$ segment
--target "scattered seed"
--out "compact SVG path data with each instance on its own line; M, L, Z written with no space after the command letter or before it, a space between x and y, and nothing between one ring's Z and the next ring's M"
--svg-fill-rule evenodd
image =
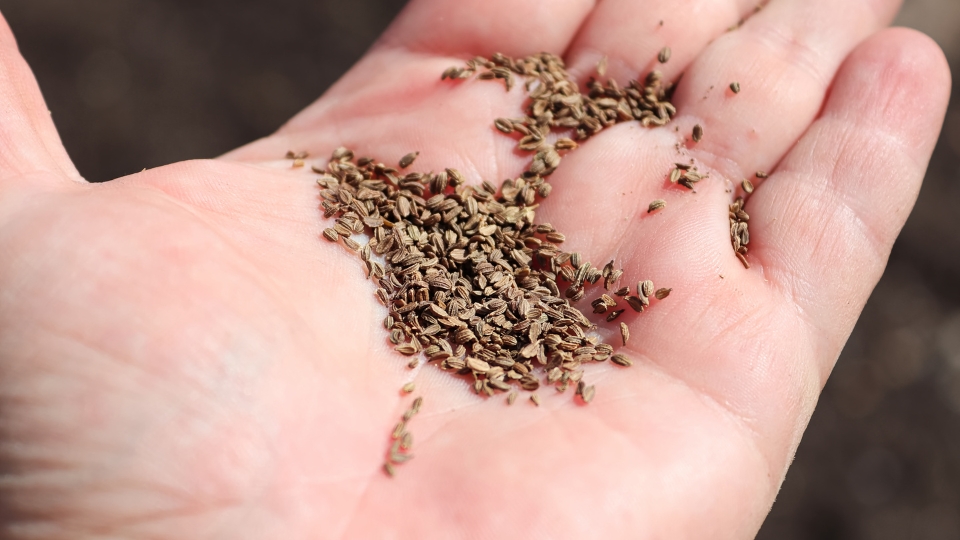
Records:
M335 229L331 228L326 228L323 232L324 238L332 242L337 242L339 239L339 233Z
M603 56L599 61L596 67L596 71L598 75L602 77L605 76L607 70L608 60L608 56Z
M394 477L396 472L394 466L389 462L385 462L383 466L385 473L390 477Z
M411 152L402 157L399 163L400 168L404 169L408 167L415 161L419 154L419 152Z
M613 363L623 367L629 367L633 365L633 362L629 358L622 354L617 353L611 356L611 360Z
M406 393L412 393L415 389L415 383L411 382L406 384L402 387L402 391Z
M759 171L757 172L756 173L756 177L760 179L764 179L768 178L769 174L763 171Z
M593 399L595 395L595 386L591 385L590 386L586 386L582 389L581 394L582 399L586 403L590 403Z
M530 395L530 399L534 404L534 405L539 407L541 403L540 397L537 393L533 393Z
M661 64L665 64L670 60L672 53L670 47L665 47L658 53L658 60Z
M662 300L668 297L671 292L672 292L672 288L660 288L662 289L658 289L655 293L655 297L659 300Z
M662 199L658 199L653 201L649 204L648 210L648 214L665 208L666 202Z
M518 393L515 389L508 394L507 399L507 404L509 405L513 405L518 396Z
M752 194L754 191L754 187L752 183L749 179L744 179L742 182L742 187L744 192L748 194Z
M620 322L620 331L623 345L625 346L629 340L630 334L628 326L624 323Z
M730 88L731 90L734 94L738 94L740 91L740 85L738 82L734 82L730 84Z
M702 140L703 136L703 129L700 124L696 124L693 129L692 138L694 142L698 143Z

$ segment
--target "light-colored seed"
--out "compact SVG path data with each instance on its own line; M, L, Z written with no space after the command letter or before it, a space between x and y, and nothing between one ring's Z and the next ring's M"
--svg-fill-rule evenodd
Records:
M515 389L508 394L507 399L507 404L509 405L513 405L518 396L518 393Z
M301 168L305 166L305 162L304 159L295 159L292 166L295 168Z
M400 438L403 434L406 426L405 422L399 422L396 426L392 434L392 439L396 439Z
M738 251L736 254L737 257L746 269L749 269L750 267L749 263L745 257L742 253Z
M659 199L653 201L649 204L648 213L651 213L665 208L666 204L665 200Z
M407 432L402 435L401 440L400 438L401 443L400 447L403 449L408 449L412 448L413 442L413 437L411 432Z
M418 367L420 362L419 358L414 358L409 361L407 365L409 369L414 369Z
M749 179L744 179L742 182L742 187L744 192L748 194L752 194L754 191L754 187L752 183Z
M541 403L540 396L536 393L532 393L530 397L530 399L534 404L535 405L539 407Z
M620 331L623 345L625 346L629 340L630 334L628 326L624 323L620 322Z
M419 152L411 152L402 157L399 163L400 168L404 169L408 167L415 161L419 154Z
M596 67L596 71L598 75L602 77L606 74L608 63L608 56L603 56L598 63Z
M422 406L423 401L423 397L416 397L411 406L411 409L415 414L419 412Z
M671 171L670 175L670 179L671 183L677 183L683 175L683 171L680 168L676 168Z
M738 94L740 91L740 86L739 82L734 82L730 84L730 88L731 90L734 94Z
M646 280L640 283L639 292L643 297L648 297L653 295L655 290L655 286L652 280Z
M589 386L585 386L582 390L581 397L585 403L590 403L593 399L595 395L595 388L594 384Z
M703 128L700 124L696 124L693 129L692 136L693 141L698 143L702 140L704 132Z
M390 477L394 477L395 475L395 469L393 465L389 462L385 462L383 466L385 473Z
M670 59L672 55L672 51L671 51L670 47L665 47L661 49L658 55L658 61L662 64L667 63Z
M769 174L763 171L757 171L756 173L756 177L760 179L763 179L768 178Z
M633 362L629 358L622 354L617 353L611 356L610 360L614 363L620 366L625 367L629 367L633 365Z
M402 387L402 391L406 393L412 393L415 389L415 383L413 382L409 382Z
M662 300L668 297L671 292L672 292L672 288L660 288L655 292L655 296L658 300Z

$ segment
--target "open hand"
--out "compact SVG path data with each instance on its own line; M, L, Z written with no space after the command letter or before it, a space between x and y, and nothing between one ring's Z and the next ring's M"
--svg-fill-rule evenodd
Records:
M323 97L275 134L216 160L179 163L98 185L84 183L63 150L39 92L7 29L0 38L0 537L39 538L752 538L769 510L826 378L883 268L892 244L910 212L941 124L950 90L950 74L940 50L926 37L908 30L883 30L899 6L896 0L775 0L755 14L753 0L459 0L414 0L368 55ZM674 293L630 322L632 369L598 364L586 372L598 395L588 407L565 394L545 395L542 406L477 397L467 383L427 365L413 372L391 347L380 324L385 314L355 255L320 238L324 227L314 176L281 158L291 148L324 157L341 145L389 163L419 149L415 170L460 169L471 182L516 177L530 162L491 122L520 113L525 93L486 81L440 82L442 70L476 54L526 55L544 50L564 55L571 72L585 82L602 56L608 56L608 76L624 82L656 68L680 82L673 100L679 115L664 128L647 129L632 121L606 129L564 159L538 215L566 234L565 247L600 265L614 257L628 280L650 279ZM411 399L398 390L410 380L424 397L423 411L411 423L416 458L388 479L381 470L390 432ZM749 199L751 269L744 269L730 246L727 208L736 185L759 170L772 172ZM663 181L680 156L711 172L693 193ZM690 129L699 122L706 132L700 144L689 142ZM662 46L672 47L672 60L660 67L655 57ZM647 204L662 197L668 206L648 216Z

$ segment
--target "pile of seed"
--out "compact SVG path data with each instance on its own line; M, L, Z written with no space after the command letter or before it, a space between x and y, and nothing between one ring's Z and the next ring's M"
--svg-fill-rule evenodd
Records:
M745 268L751 268L745 256L748 252L747 244L749 244L750 238L748 228L749 216L743 209L745 201L743 197L738 197L734 203L729 208L730 231L733 248L738 258Z
M488 181L468 186L462 174L452 168L437 172L400 172L413 164L419 153L406 154L395 168L339 147L324 168L316 168L325 218L335 218L334 226L323 231L323 236L360 254L369 277L377 283L376 297L389 310L383 324L397 352L412 357L408 367L417 367L423 356L441 369L470 380L476 393L491 396L503 391L512 405L520 389L530 391L533 404L541 403L536 391L545 383L564 393L572 384L583 402L591 402L596 389L583 381L583 364L609 360L622 367L633 365L626 356L613 353L614 347L587 333L596 327L574 304L585 296L587 288L599 282L610 292L624 275L611 261L600 270L578 254L561 249L565 236L548 223L534 223L538 197L547 197L552 187L544 180L560 165L560 152L577 148L577 143L618 122L638 121L645 126L664 126L677 111L668 101L672 87L656 72L622 89L613 79L603 83L592 79L584 96L559 57L545 53L516 60L497 54L490 59L478 58L444 72L442 79L502 79L509 90L520 77L529 96L525 117L495 120L499 131L517 136L519 149L535 153L530 166L519 178L506 180L499 189ZM653 298L661 300L671 293L647 280L636 283L636 295L625 285L615 291L635 312L643 312ZM406 423L423 401L419 398L395 431L385 470L392 475L394 465L407 460L412 438L406 431ZM607 313L611 323L624 312L612 296L603 293L592 305L595 314ZM571 130L573 138L547 139L553 130ZM700 178L686 166L683 178L691 185ZM630 339L626 324L620 323L622 343ZM370 238L363 245L355 237Z

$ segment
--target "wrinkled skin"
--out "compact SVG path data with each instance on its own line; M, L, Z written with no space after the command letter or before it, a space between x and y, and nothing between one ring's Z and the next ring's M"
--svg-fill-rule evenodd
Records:
M68 159L30 72L5 26L0 42L0 537L14 539L165 538L577 538L743 539L755 536L776 495L823 385L888 258L889 250L913 205L945 111L951 80L942 52L926 37L906 29L884 30L899 6L896 0L776 0L754 15L753 0L459 0L414 0L373 49L327 94L273 135L215 160L173 164L100 185L85 184ZM393 163L410 150L422 151L414 170L457 167L475 182L517 176L529 160L491 126L494 117L519 115L523 90L485 81L439 82L442 70L474 54L560 52L582 82L603 54L609 57L608 76L624 81L649 71L664 44L674 53L662 70L672 80L685 73L674 99L680 113L673 124L655 130L625 123L604 131L564 159L538 217L568 234L566 247L601 265L614 257L625 270L625 283L648 278L674 292L643 315L627 313L634 367L590 366L586 377L598 390L589 407L548 390L540 407L475 396L467 383L427 365L414 371L388 345L380 323L385 314L355 257L319 236L324 227L314 175L281 159L289 148L326 156L340 144ZM758 170L773 171L747 202L751 220L750 270L743 269L730 247L726 208L736 182ZM381 470L390 432L411 399L398 390L411 379L425 398L423 412L411 422L416 457L389 480ZM712 175L691 193L664 180L677 157L694 158ZM647 216L648 202L665 198L667 209ZM702 143L688 141L695 122L706 129ZM735 80L743 87L737 96L726 88Z

